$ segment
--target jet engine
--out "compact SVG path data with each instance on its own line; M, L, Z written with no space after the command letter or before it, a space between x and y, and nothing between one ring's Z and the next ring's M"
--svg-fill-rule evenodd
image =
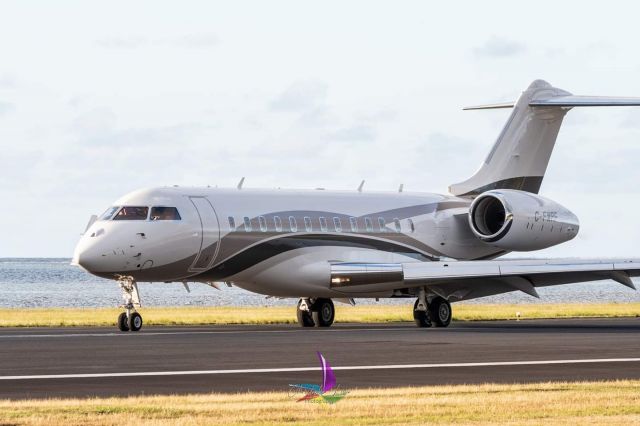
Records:
M547 248L571 240L577 235L579 228L578 218L570 211L556 202L529 192L514 190L491 190L481 194L472 202L469 212L469 224L475 236L489 245L509 251L531 251Z

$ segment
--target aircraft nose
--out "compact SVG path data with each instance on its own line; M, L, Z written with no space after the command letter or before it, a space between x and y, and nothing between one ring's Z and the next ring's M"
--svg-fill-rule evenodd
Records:
M100 270L100 266L104 261L104 251L101 246L102 242L97 239L95 233L83 236L75 247L73 259L71 263L81 267L89 272L94 272Z
M72 263L77 265L90 272L96 271L98 267L100 260L101 256L96 250L89 247L77 247Z

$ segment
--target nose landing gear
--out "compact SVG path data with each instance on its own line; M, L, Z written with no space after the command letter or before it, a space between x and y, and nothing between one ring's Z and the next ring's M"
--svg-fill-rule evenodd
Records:
M118 284L121 289L124 303L120 306L126 310L118 316L117 324L120 331L139 331L142 327L143 322L142 317L136 310L136 307L141 307L137 284L134 278L130 276L122 276L117 279Z

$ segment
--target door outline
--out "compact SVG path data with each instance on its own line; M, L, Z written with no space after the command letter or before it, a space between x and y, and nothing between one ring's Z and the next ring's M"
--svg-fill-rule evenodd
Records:
M215 261L220 250L220 244L221 240L220 235L220 228L218 216L216 210L206 196L189 196L190 201L194 207L200 223L200 246L193 262L189 268L189 272L202 272L209 269ZM208 264L202 267L196 267L205 247L205 236L204 223L202 217L203 213L193 199L205 200L203 201L210 207L215 219L216 231L214 232L215 240L215 250Z

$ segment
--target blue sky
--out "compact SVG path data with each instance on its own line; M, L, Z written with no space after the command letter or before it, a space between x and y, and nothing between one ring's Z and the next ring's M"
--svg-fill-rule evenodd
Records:
M100 213L116 198L136 188L169 184L233 186L245 175L245 186L355 189L362 178L367 180L365 189L394 190L403 182L406 190L445 192L449 184L465 179L478 168L506 119L508 111L462 112L461 106L514 99L538 77L576 94L640 96L638 8L629 2L540 2L525 6L519 2L375 2L371 1L171 2L3 2L0 9L0 196L5 207L0 210L0 256L69 256L91 213ZM541 193L571 208L581 219L581 233L574 241L538 255L567 256L637 256L639 195L640 109L626 108L572 110L565 120Z

